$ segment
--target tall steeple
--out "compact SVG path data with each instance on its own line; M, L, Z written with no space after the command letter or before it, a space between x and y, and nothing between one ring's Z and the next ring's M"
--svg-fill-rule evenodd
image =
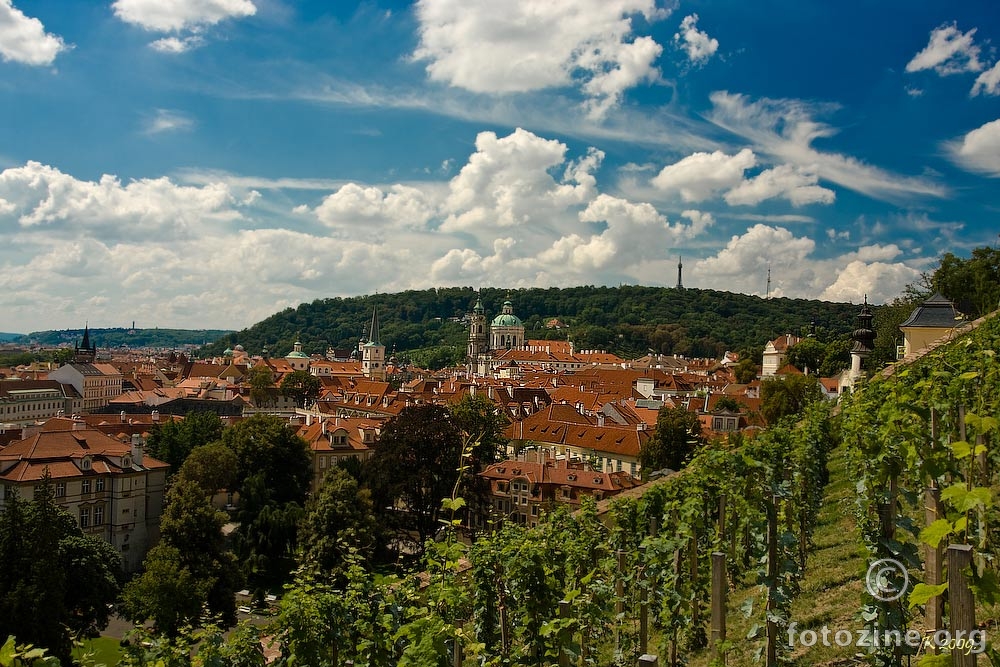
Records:
M873 316L865 295L863 306L856 318L856 328L851 336L854 342L851 352L852 363L849 378L849 382L851 387L862 374L862 362L873 352L876 334L873 328Z
M81 342L75 349L74 354L74 363L93 363L96 359L96 346L91 344L89 333L89 322L86 323Z
M676 289L683 289L682 276L682 271L683 265L681 256L679 255L677 268L678 272L677 277L677 282Z
M365 377L382 381L386 379L385 346L379 341L379 323L377 311L377 306L373 306L373 312L367 342L361 345L361 351L362 371Z

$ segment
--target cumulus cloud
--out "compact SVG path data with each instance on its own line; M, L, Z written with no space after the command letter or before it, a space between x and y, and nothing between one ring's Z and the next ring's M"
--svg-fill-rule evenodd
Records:
M792 165L781 165L764 171L752 179L744 181L726 193L724 197L729 205L755 205L766 200L779 197L787 199L796 207L815 203L832 204L836 194L831 190L817 185L818 177Z
M928 45L914 56L906 66L906 72L915 72L932 69L941 76L965 72L979 72L983 66L979 60L980 48L974 41L974 35L978 29L974 28L964 33L957 28L957 23L943 24L931 32Z
M905 286L919 279L920 271L902 263L889 263L878 261L867 263L861 259L850 262L838 272L836 280L822 291L819 298L831 301L861 302L866 297L869 301L880 302L887 301L901 294Z
M917 196L943 197L949 193L948 188L925 177L902 176L866 163L852 156L818 150L811 145L815 140L832 136L838 132L835 128L816 120L815 116L833 111L836 107L829 105L817 105L798 100L774 100L766 98L754 101L743 95L719 91L710 95L713 106L709 119L717 125L750 141L756 151L797 167L822 179L875 198L894 202L907 201Z
M674 40L686 53L690 61L695 64L704 64L715 54L719 46L718 40L710 37L706 32L698 30L696 25L699 18L697 14L691 14L683 19L680 26L679 32L674 35Z
M150 32L174 33L150 43L150 47L159 52L169 54L181 54L204 44L203 34L206 29L227 19L244 18L255 15L257 8L251 0L114 0L112 7L115 15L124 22L138 26Z
M111 5L116 16L123 21L139 26L149 31L172 32L213 25L230 18L242 18L254 15L257 10L252 0L115 0Z
M665 166L651 181L654 187L667 192L678 192L684 201L691 202L704 201L719 191L734 187L743 180L744 171L756 165L756 157L751 149L744 149L734 155L729 155L721 151L715 151L711 153L697 152L682 159L674 164Z
M771 295L798 298L820 298L825 300L860 302L866 294L870 301L881 302L898 296L906 285L919 277L919 270L901 261L892 262L903 252L895 244L862 246L855 250L825 259L815 257L816 245L812 239L796 236L786 228L756 225L742 234L734 235L721 251L688 267L698 285L765 295L768 267L771 275Z
M1000 60L992 66L993 67L983 72L977 77L971 90L970 95L974 97L981 94L992 96L1000 95Z
M435 212L435 205L422 190L402 185L392 185L386 192L377 187L366 187L353 183L348 183L326 198L314 211L319 220L332 228L337 228L347 232L355 232L372 224L402 227L422 228Z
M476 137L476 151L449 184L449 194L443 205L446 216L441 229L448 231L468 229L487 223L503 227L513 227L545 223L545 213L555 204L581 203L594 194L595 181L590 173L599 166L602 154L595 152L566 168L563 181L558 184L549 172L565 163L566 145L558 141L543 139L520 128L509 136L500 138L493 132L482 132Z
M13 5L12 0L0 0L0 57L5 61L11 61L34 66L47 66L52 64L59 53L69 48L60 36L47 33L41 21L36 18L27 16Z
M951 142L948 147L952 160L960 166L970 171L984 173L993 177L1000 177L1000 118L969 132L961 139Z
M0 216L0 228L9 230L46 230L47 237L53 229L62 229L68 234L84 234L110 238L142 238L152 234L176 239L196 236L201 230L240 218L232 192L224 185L210 185L203 187L178 186L165 177L135 180L125 184L113 175L104 175L96 182L79 180L52 167L32 161L21 167L7 169L0 173L0 197L11 204Z
M667 12L657 8L655 0L581 0L570 3L553 3L546 0L520 0L498 3L487 0L420 0L416 8L420 41L413 55L415 61L427 61L426 70L431 79L478 93L512 93L579 85L588 99L587 106L592 117L599 118L619 101L624 91L644 81L654 81L661 75L654 64L663 48L648 36L633 37L632 16L640 15L650 22L664 17Z

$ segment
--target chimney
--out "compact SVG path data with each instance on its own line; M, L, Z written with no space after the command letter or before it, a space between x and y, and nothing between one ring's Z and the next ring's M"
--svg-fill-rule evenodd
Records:
M159 418L160 416L158 411L157 410L153 410L151 414L151 421L154 422L159 422Z
M86 423L82 421L74 420L72 426L72 430L75 431L85 430L87 427Z
M321 430L323 435L327 435L327 422L324 420L322 420L321 425Z
M141 440L137 436L133 436L131 447L131 454L134 465L142 466L143 462L143 456L144 452Z
M597 426L600 427L604 427L605 425L605 416L602 412L597 415Z
M312 417L311 413L307 413L306 416L306 427L311 426L312 421Z
M126 421L126 413L124 410L120 412L120 419L121 423L125 423Z

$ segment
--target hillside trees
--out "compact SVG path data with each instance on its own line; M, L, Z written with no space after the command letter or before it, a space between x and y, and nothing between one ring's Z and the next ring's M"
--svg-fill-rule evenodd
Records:
M14 492L8 497L0 517L0 620L0 636L16 636L19 641L47 648L64 663L68 664L73 639L96 635L108 622L110 604L115 601L121 584L120 558L115 548L101 539L84 535L75 518L54 504L52 486L47 475L36 488L32 502L25 502Z
M969 259L962 259L949 252L943 256L932 278L932 286L956 304L957 309L970 319L975 319L1000 307L1000 250L989 247L980 247L973 250Z

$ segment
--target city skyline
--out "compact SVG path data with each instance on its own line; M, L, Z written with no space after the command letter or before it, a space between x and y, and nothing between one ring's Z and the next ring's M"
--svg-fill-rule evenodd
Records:
M59 2L52 0L0 0L0 231L0 303L6 332L116 325L127 319L161 327L242 329L283 308L320 298L443 286L531 287L634 284L674 286L679 255L684 255L684 286L763 295L769 266L772 295L858 302L890 300L946 252L960 254L997 241L995 179L1000 176L1000 10L985 0L947 7L934 3L748 3L630 0L508 3L448 1L335 3L262 0Z

